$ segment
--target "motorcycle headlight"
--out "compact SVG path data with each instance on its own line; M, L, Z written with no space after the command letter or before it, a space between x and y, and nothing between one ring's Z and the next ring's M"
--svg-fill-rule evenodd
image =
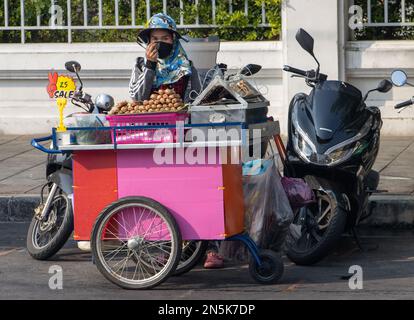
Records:
M312 156L313 152L311 145L301 136L298 136L298 139L297 146L299 150L299 152L307 158L309 158Z
M316 149L314 145L307 135L306 134L300 127L297 122L296 114L294 114L292 118L293 123L292 132L293 130L294 146L295 150L302 159L307 162L311 162L311 160L316 154Z
M314 145L305 132L300 127L297 121L296 115L294 112L292 119L293 124L292 128L293 132L294 147L300 158L306 162L324 166L330 166L338 164L347 160L363 146L359 141L359 140L367 134L371 128L372 118L367 121L358 134L351 138L329 149L323 154L318 154Z
M359 142L355 142L357 143L352 143L336 149L332 151L329 153L325 153L324 156L325 165L333 165L342 162L346 161L348 159L354 154L355 150L359 148L360 144Z
M371 127L372 123L372 118L371 116L358 133L353 137L327 150L324 154L326 163L325 165L331 166L345 161L349 159L352 155L358 152L363 149L363 145L359 140L364 137L369 131Z

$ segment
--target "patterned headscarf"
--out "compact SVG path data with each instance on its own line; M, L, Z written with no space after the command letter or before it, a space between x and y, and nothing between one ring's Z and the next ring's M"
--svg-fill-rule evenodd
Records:
M156 70L156 76L154 80L154 86L158 88L162 85L175 83L184 76L191 75L191 64L184 49L178 39L174 36L174 42L172 52L170 56L164 59L158 59Z

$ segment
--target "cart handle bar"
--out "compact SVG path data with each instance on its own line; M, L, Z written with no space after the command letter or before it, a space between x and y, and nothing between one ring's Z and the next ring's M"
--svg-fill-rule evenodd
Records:
M31 140L31 145L35 148L45 153L50 154L62 154L62 151L59 150L49 149L39 144L39 142L43 142L45 141L52 140L53 139L53 135L50 135L50 136L38 138L35 138Z

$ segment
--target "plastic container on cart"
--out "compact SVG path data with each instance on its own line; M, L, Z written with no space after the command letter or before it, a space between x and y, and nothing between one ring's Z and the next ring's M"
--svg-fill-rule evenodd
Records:
M137 126L163 126L174 125L180 121L185 122L188 117L188 113L153 113L151 114L127 115L117 115L107 116L106 118L109 122L110 126L114 127ZM125 128L125 129L115 129L116 143L120 144L149 143L160 143L177 142L176 128L163 128L137 129L133 128L129 129ZM112 135L112 143L114 139Z
M111 135L110 131L104 130L76 130L74 133L76 137L77 144L82 145L86 145L105 144L111 142ZM76 127L83 127L94 128L104 127L106 122L105 115L99 114L80 113L78 114L73 114L72 117L74 118Z

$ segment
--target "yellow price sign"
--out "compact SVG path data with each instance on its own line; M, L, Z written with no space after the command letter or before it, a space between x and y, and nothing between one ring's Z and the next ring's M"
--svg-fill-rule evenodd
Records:
M65 98L58 98L56 101L58 106L59 114L59 124L57 128L58 133L59 132L63 132L67 130L65 126L64 125L63 119L64 119L63 111L67 104L67 99Z
M59 113L59 125L57 129L58 132L66 131L66 128L63 123L64 116L63 111L67 104L67 100L72 98L76 90L76 85L75 81L72 77L65 75L59 75L55 72L51 72L53 73L49 73L49 83L47 87L47 91L51 99L55 99L58 107Z

